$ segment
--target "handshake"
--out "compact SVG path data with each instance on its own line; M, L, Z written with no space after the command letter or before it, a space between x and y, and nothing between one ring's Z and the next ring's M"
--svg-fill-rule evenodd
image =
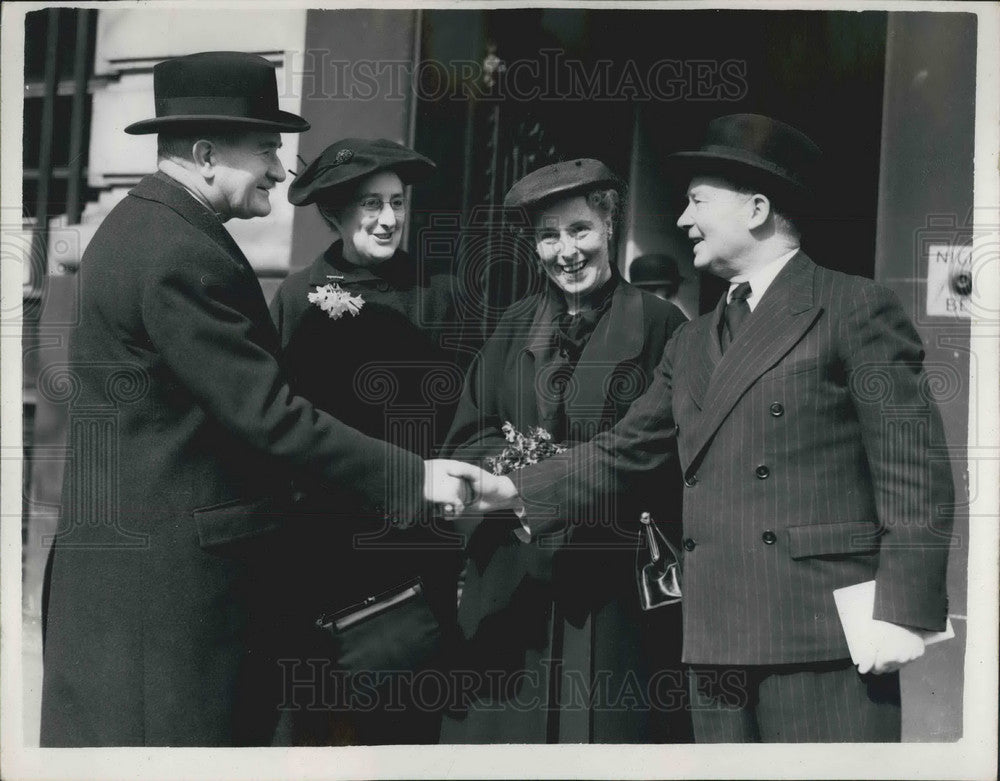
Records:
M435 505L438 512L446 518L455 518L467 513L480 514L499 510L512 509L520 505L519 493L510 477L493 475L474 465L459 461L444 459L425 460L424 499Z

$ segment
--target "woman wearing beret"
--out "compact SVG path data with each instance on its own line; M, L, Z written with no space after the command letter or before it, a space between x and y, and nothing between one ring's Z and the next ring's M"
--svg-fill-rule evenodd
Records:
M639 515L648 510L665 526L677 527L679 495L672 476L662 475L646 489L637 485L629 495L610 495L602 511L582 508L561 534L533 540L513 513L505 520L491 517L470 535L459 612L462 651L457 666L470 681L467 692L443 721L442 743L649 742L689 739L679 655L679 606L663 607L647 616L641 612L634 568ZM648 384L669 336L686 319L676 307L622 281L612 256L623 185L600 161L584 159L547 165L516 182L506 196L505 207L525 209L545 290L511 306L470 368L446 448L454 457L475 462L500 454L506 444L502 427L508 422L523 433L536 426L547 430L556 442L584 441L619 420Z
M286 278L270 307L281 336L284 366L294 391L358 430L428 456L441 444L461 388L462 373L442 339L455 322L450 269L429 270L399 247L407 217L404 186L426 179L436 167L428 158L389 140L350 139L335 142L299 174L289 189L289 200L298 207L315 203L337 238L310 266ZM353 605L419 576L446 638L454 623L457 548L430 525L401 529L392 518L363 518L349 501L298 482L300 519L321 536L311 547L313 559L294 573L305 597L301 607L305 619ZM331 684L315 680L315 686L297 685L292 742L315 744L427 743L438 738L434 713L413 704L408 680L398 684L396 692L371 684L349 701ZM323 644L306 648L302 661L323 656ZM317 675L303 664L294 677L300 681ZM305 709L311 697L319 707Z

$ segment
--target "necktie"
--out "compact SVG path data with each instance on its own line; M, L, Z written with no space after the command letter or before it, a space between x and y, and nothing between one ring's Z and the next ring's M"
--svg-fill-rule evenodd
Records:
M723 351L731 344L744 320L751 313L747 300L752 291L748 282L742 282L736 286L724 311L724 317L725 325L723 329L721 344Z

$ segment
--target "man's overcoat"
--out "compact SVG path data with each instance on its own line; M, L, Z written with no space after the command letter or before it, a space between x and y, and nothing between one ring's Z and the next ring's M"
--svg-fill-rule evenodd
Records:
M80 322L70 344L70 364L42 379L69 404L69 450L61 523L50 565L45 622L42 746L68 746L261 744L269 742L280 694L281 619L289 603L274 565L283 555L284 496L289 472L308 473L339 491L351 490L375 516L408 516L418 511L424 466L417 456L359 433L291 394L275 359L280 344L254 271L216 216L170 178L160 173L144 179L105 219L82 259Z

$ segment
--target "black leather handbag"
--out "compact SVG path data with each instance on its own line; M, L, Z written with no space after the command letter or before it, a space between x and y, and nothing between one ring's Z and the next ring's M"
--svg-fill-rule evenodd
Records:
M353 673L411 672L424 668L438 652L441 644L441 627L426 597L422 580L418 577L350 606L323 613L314 624L332 640L334 660L340 669Z
M679 553L657 526L648 512L643 512L640 517L644 532L640 539L636 555L636 575L640 604L644 612L680 602L682 597L681 588L681 567Z

